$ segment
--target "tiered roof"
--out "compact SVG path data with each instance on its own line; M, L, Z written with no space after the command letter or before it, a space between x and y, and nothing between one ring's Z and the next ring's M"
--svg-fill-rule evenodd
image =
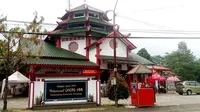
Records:
M59 22L58 21L58 25L53 32L49 32L50 35L53 34L57 35L56 37L58 37L58 35L63 35L63 36L66 35L65 39L66 38L75 36L87 36L88 34L95 38L99 38L97 40L103 39L109 36L113 31L113 24L112 24L108 22L109 20L107 16L104 11L102 11L86 4L82 4L84 5L79 6L68 11L67 12L65 15L60 18L63 21ZM89 17L87 14L83 17L73 18L73 13L79 12L77 11L81 11L85 12L90 11L100 14L98 18L93 17ZM137 48L126 38L121 38L120 40L124 43L131 49ZM85 26L73 28L65 27L69 24L75 24L77 23L82 23L86 24ZM90 23L93 23L101 25L105 27L105 29L102 29L94 27L91 26ZM118 31L116 35L113 36L124 37L124 35L123 35ZM89 46L85 47L88 48ZM96 43L98 43L97 41ZM49 37L48 38L49 40Z
M61 49L63 48L58 48L53 44L48 42L42 41L40 41L37 45L32 42L31 42L28 40L25 39L21 41L22 45L24 43L28 43L26 47L25 46L23 52L27 52L31 51L34 56L38 58L33 59L32 57L31 59L27 58L28 63L26 64L33 65L57 65L64 66L62 65L74 66L72 65L81 66L98 66L94 63L89 61L86 57L76 53L67 50ZM38 50L39 52L41 49L41 53L38 54Z

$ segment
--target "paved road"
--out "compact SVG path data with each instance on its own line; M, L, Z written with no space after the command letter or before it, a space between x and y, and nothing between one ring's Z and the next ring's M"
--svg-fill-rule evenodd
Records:
M133 109L129 108L110 108L102 110L98 110L94 111L94 110L91 112L200 112L200 104L190 104L188 105L184 105L174 106L154 107L138 108Z
M143 108L127 108L121 107L117 108L113 107L100 107L96 108L80 109L57 109L41 110L29 110L21 109L23 110L17 109L19 110L14 110L13 112L200 112L200 106L199 106L200 104L191 104L187 105L171 106L149 107ZM13 111L9 111L11 112Z
M176 94L160 94L158 95L157 96L157 100L156 105L159 106L172 106L177 105L194 104L200 104L200 95L193 95L189 96L183 95L183 96ZM13 99L9 99L8 102L8 108L27 108L28 100L28 98L23 98L17 99L19 98L15 98ZM113 104L115 103L111 101L106 98L102 98L102 104L104 105ZM120 99L119 104L127 105L130 105L130 98L127 100L121 100ZM3 105L3 100L0 99L0 109L2 109Z
M185 95L171 94L157 94L156 97L156 105L159 106L172 106L177 105L192 104L200 104L200 95L193 95L189 96ZM113 104L115 103L111 101L106 98L102 98L102 104ZM120 100L119 103L122 104L126 105L130 105L131 100L130 98L127 100Z

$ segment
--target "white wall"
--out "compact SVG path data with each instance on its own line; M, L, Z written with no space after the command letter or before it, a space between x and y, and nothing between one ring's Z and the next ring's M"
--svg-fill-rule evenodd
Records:
M76 53L86 56L86 50L84 49L86 46L86 39L82 39L80 40L72 40L62 41L61 39L61 48L68 50L69 50L68 47L71 42L77 42L78 44L78 51L77 49Z
M97 41L98 40L92 39L91 40L91 44Z
M34 106L36 103L36 98L42 96L42 95L44 92L44 82L34 82Z
M89 76L91 77L40 77L36 78L36 80L40 79L40 83L39 81L35 81L34 84L34 99L38 96L40 96L41 93L44 93L44 82L41 82L41 79L44 79L46 81L55 80L59 81L60 80L64 81L65 80L86 80L89 78L90 78L90 80L88 80L88 96L90 95L90 94L94 96L94 102L98 102L96 103L99 104L99 100L100 96L99 96L100 94L96 92L98 92L101 90L97 90L99 85L97 81L98 80L92 80L92 78L95 78L95 76ZM83 102L87 102L87 100L67 100L69 101L65 100L67 101L45 101L44 104L52 104L67 103ZM36 104L36 101L34 100L34 104Z
M102 55L113 56L114 54L114 52L112 48L111 48L109 43L112 38L106 38L108 39L104 40L102 44L100 44L100 50L101 48L100 55ZM117 39L116 38L118 45L118 47L116 49L116 56L123 57L127 57L127 51L126 53L127 49L126 46L121 40Z
M97 83L96 85L97 81L98 80L92 80L88 81L88 97L90 94L94 96L94 100L96 103L97 99L97 94L96 96L97 91L98 87L97 89Z
M90 48L89 51L89 60L92 62L96 63L96 55L95 57L96 53L96 46L94 46Z

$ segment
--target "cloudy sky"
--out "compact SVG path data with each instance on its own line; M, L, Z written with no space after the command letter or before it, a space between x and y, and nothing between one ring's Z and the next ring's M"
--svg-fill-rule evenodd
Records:
M116 23L120 25L120 28L123 33L129 33L130 31L132 37L194 37L200 37L200 21L199 10L200 12L199 4L200 0L119 0L117 7L116 13L117 13ZM65 9L68 9L68 0L0 0L0 14L4 13L8 18L10 20L31 21L33 17L33 12L36 11L45 18L45 23L55 23L58 21L57 17L61 17L65 13ZM135 52L144 47L148 50L151 55L163 55L167 52L170 52L177 49L177 43L181 41L185 41L190 49L192 50L197 57L200 57L200 52L199 47L200 39L195 40L167 39L130 39L137 47ZM116 0L87 0L87 4L97 8L105 11L113 9ZM84 3L84 0L71 0L71 8L75 7ZM48 29L52 29L56 26L48 26ZM112 15L110 12L109 16L112 20Z

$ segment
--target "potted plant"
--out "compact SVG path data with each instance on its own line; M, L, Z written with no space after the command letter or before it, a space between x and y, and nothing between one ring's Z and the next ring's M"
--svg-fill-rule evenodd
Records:
M35 100L36 101L36 105L40 105L40 97L38 95Z
M35 100L36 100L36 105L43 105L44 104L44 100L43 93L39 96L37 96Z
M94 96L90 94L89 94L88 98L88 102L93 102L94 100Z

